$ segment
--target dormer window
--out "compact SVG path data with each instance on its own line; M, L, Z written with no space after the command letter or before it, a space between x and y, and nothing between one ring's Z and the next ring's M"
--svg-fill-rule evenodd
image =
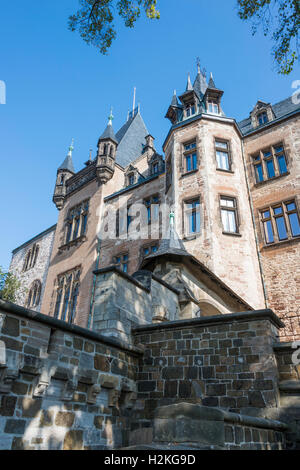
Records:
M159 165L157 161L156 163L153 164L152 169L152 173L154 174L158 174L159 169Z
M195 114L195 105L190 105L186 107L186 117L189 117Z
M268 116L266 111L262 112L257 115L258 124L261 125L268 123Z
M219 114L219 106L217 102L218 101L213 100L209 100L208 103L208 112L212 114Z
M128 177L128 179L129 185L133 185L134 183L134 178L135 180L134 175L132 172Z

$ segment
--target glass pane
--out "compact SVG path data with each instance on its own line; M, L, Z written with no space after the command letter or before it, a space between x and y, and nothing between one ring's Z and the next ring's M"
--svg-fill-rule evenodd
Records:
M266 240L267 243L272 243L274 242L274 238L272 225L271 221L268 221L264 223L264 227Z
M232 199L222 198L221 201L221 205L227 207L234 207L234 201Z
M149 252L149 248L147 247L148 248L144 248L144 249L143 252L144 250L144 255L147 255Z
M292 233L293 236L296 236L300 235L300 227L298 215L295 213L291 213L293 214L289 214L289 220Z
M295 203L293 202L289 203L287 203L286 206L287 210L290 211L295 210L296 208Z
M221 169L229 170L229 162L228 153L226 152L217 151L217 158L218 168Z
M197 156L195 152L193 155L192 153L193 166L193 170L197 169Z
M263 215L263 218L270 218L270 211L264 211L262 215Z
M188 156L186 158L186 169L187 171L191 171L192 167L191 169L191 158L192 157Z
M158 250L157 246L152 246L152 251L153 253L157 252L157 248Z
M279 147L275 147L275 153L279 153L283 152L283 146L277 146Z
M267 166L267 170L268 176L269 178L273 178L275 175L273 160L273 159L266 161Z
M263 174L262 165L260 164L256 165L255 164L256 177L256 181L259 182L263 181Z
M123 264L122 266L123 270L123 272L127 273L128 269L128 265L127 264Z
M281 206L279 207L273 208L274 214L277 215L282 214L282 208Z
M264 157L267 158L271 156L272 155L270 151L267 151L263 153Z
M195 219L196 226L195 228L197 233L200 232L200 213L198 210L195 215L195 217L196 221Z
M123 257L123 261L127 261L128 259L128 255L124 255Z
M226 142L216 141L216 147L226 149L227 151L228 144Z
M280 174L284 174L287 173L286 161L284 155L282 155L278 157L278 163Z
M226 210L222 210L221 213L222 222L223 226L223 230L226 232L229 232L229 222L227 214L228 211Z
M228 213L229 227L229 231L232 232L236 232L236 226L235 217L235 213L232 211L227 211Z
M279 217L275 219L277 220L276 221L278 236L279 240L282 240L287 239L287 234L285 222L283 217Z

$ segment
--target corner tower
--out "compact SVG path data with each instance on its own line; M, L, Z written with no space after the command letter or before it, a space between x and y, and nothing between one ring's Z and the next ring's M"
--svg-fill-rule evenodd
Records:
M69 151L65 159L57 171L57 175L54 193L53 197L53 201L56 206L58 210L61 210L64 204L64 200L66 195L66 184L67 180L73 176L75 172L72 159L72 153L74 149L74 141L73 139L69 149Z
M106 129L100 137L98 143L98 149L96 167L96 172L98 181L102 184L104 184L113 177L115 169L115 164L116 152L118 144L118 141L115 135L112 124L113 116L111 111Z

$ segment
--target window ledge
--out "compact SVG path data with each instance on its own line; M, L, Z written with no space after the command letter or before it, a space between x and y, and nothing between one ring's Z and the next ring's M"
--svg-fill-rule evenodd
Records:
M236 237L241 237L243 236L239 233L231 232L222 231L222 234Z
M290 173L289 171L283 174L279 175L278 175L274 177L263 181L257 182L254 185L254 187L260 187L260 186L274 181L289 175Z
M230 170L223 169L219 168L216 168L216 170L222 172L232 174L234 174L234 171Z
M60 246L59 249L58 247L59 251L62 251L71 248L72 246L76 246L80 243L86 241L87 239L86 235L83 235L65 244Z
M200 233L196 233L198 234L194 234L189 236L185 236L183 239L183 241L191 241L197 239L200 235Z
M262 248L263 250L272 248L272 247L276 248L282 246L282 245L291 244L295 243L300 241L300 235L298 236L284 240L272 243L263 245Z
M181 175L181 178L188 176L197 172L198 172L198 167L197 169L189 171L190 172L186 172Z

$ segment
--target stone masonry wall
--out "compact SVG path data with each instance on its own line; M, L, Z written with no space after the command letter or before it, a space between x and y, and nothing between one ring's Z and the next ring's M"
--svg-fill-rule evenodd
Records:
M219 407L237 412L278 406L278 376L273 345L278 335L278 329L284 325L270 311L265 311L222 315L218 317L212 317L136 328L134 332L136 344L144 344L144 357L140 359L138 375L138 400L140 404L140 412L136 415L141 426L152 421L154 410L158 407L177 403L181 401Z
M19 305L24 306L26 302L29 290L31 285L35 280L39 280L42 285L40 300L39 304L35 308L36 311L40 311L42 301L44 293L48 268L54 240L56 225L48 231L35 239L30 243L26 244L15 251L13 254L9 270L15 274L20 280L22 284L22 287L19 292L16 300ZM25 272L22 272L24 264L25 257L28 251L35 243L39 245L39 252L35 266Z
M39 314L27 311L19 307L0 301L0 379L0 449L66 449L101 449L116 448L127 444L129 432L129 417L135 398L135 377L139 352L136 348L130 348L91 332ZM3 342L6 350L4 354Z

